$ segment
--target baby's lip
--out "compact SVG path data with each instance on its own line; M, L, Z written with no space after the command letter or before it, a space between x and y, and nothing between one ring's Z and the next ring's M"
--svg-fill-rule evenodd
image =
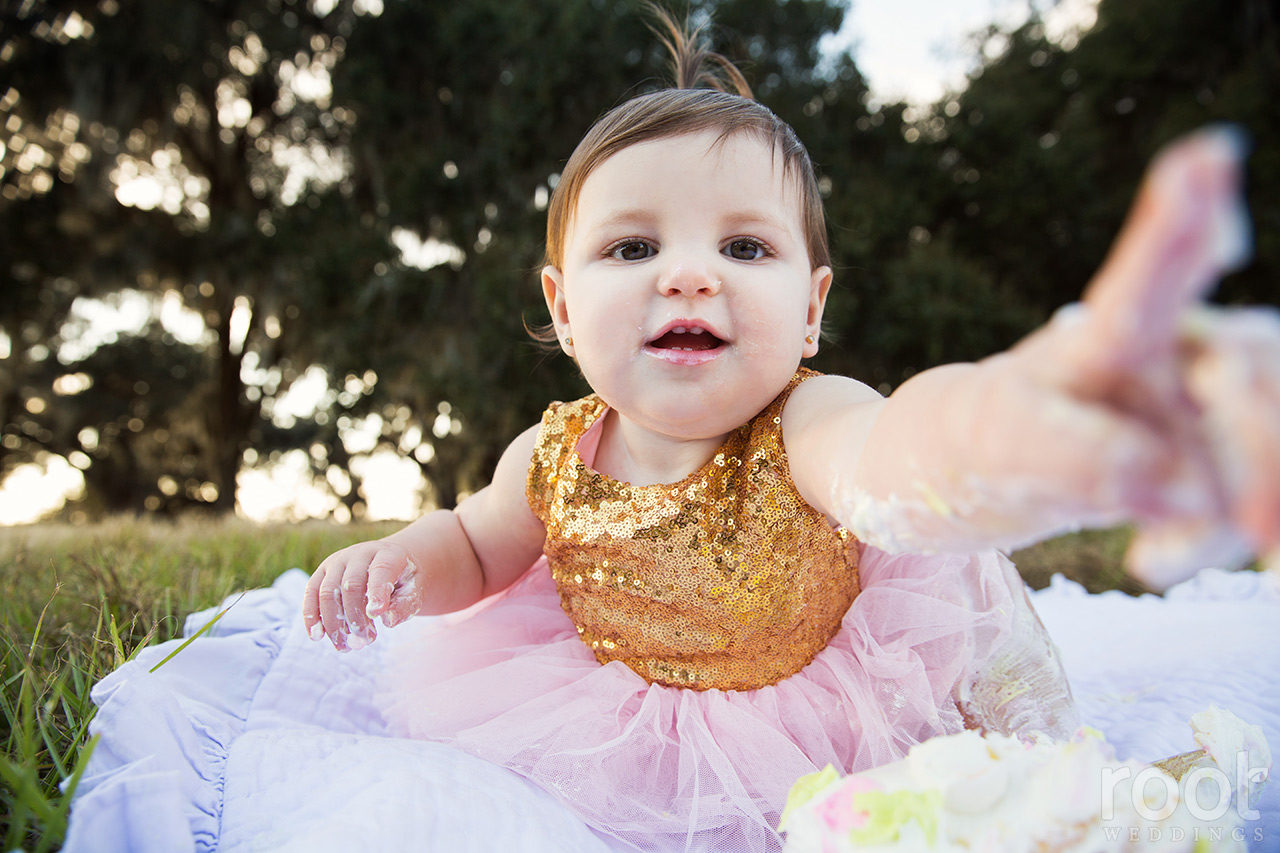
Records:
M655 335L646 342L645 346L657 349L691 351L701 351L717 349L727 343L724 337L710 324L700 320L680 319L668 323Z

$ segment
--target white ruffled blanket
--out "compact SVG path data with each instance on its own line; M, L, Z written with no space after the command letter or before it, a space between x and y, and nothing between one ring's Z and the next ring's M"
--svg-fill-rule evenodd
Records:
M374 646L347 656L305 638L299 606L307 575L296 568L280 576L271 588L249 592L209 631L153 673L149 673L180 641L146 649L95 687L97 746L74 803L65 851L130 851L136 853L279 851L423 850L476 851L607 851L611 847L536 787L508 771L444 746L389 737L369 698L381 656L397 642L397 631L384 631ZM1059 647L1084 721L1105 733L1121 757L1152 760L1195 748L1187 719L1213 702L1264 728L1273 750L1280 753L1280 576L1206 570L1163 596L1092 595L1061 577L1031 598ZM1280 783L1264 790L1257 819L1246 823L1251 851L1280 851ZM185 635L192 636L218 612L214 609L190 616Z

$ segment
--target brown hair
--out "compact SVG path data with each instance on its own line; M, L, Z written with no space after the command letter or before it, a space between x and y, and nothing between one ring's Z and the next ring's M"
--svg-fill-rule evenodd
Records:
M715 130L722 141L740 133L754 134L782 156L784 173L794 178L799 191L806 246L812 268L831 265L825 218L811 157L793 129L766 107L754 99L745 78L730 60L706 47L702 27L679 26L666 11L654 4L647 4L665 31L653 30L671 54L674 86L638 96L611 109L592 126L569 158L549 201L544 264L562 268L565 239L585 180L605 159L625 148L643 142ZM554 331L548 336L540 329L530 331L540 340L554 341Z

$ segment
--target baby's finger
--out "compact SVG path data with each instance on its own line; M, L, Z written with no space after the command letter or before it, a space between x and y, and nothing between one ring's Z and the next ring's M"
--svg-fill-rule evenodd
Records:
M421 607L420 575L416 564L408 560L407 569L400 582L396 584L387 607L381 615L382 623L388 627L394 627L417 615Z
M324 634L321 618L319 602L320 586L324 576L323 564L313 572L306 585L303 598L303 611L304 627L311 640L319 640Z
M376 638L376 632L366 613L366 588L368 581L368 569L360 560L349 563L342 577L340 587L343 612L349 632L347 643L352 650L362 649Z
M1250 226L1240 189L1245 143L1243 134L1231 127L1218 127L1194 133L1165 149L1149 170L1128 217L1106 261L1085 292L1084 301L1090 307L1088 337L1078 354L1092 357L1102 369L1139 364L1154 351L1171 348L1176 341L1179 318L1186 309L1206 295L1223 273L1245 262L1250 250Z
M1250 545L1233 526L1223 520L1216 520L1199 516L1188 516L1146 525L1138 530L1124 555L1127 572L1153 590L1161 591L1189 578L1201 569L1208 567L1235 569L1243 565L1251 554Z
M339 651L348 651L347 638L350 631L344 612L340 583L346 568L345 560L335 556L326 561L324 565L325 573L320 585L318 597L322 625L324 633Z
M393 595L398 587L411 581L411 576L416 576L416 565L405 555L399 552L386 549L380 551L370 560L367 587L368 591L367 616L371 618L385 615L392 606Z
M1223 482L1234 522L1260 552L1280 546L1280 314L1267 309L1240 311L1201 312L1191 319L1202 328L1203 347L1189 370L1190 391L1202 408L1205 436Z

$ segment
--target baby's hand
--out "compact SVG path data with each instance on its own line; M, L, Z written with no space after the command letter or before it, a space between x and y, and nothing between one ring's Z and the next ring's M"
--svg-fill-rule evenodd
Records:
M422 603L422 591L419 586L419 570L406 549L393 542L378 540L354 545L339 551L325 559L313 574L306 587L303 604L304 624L312 641L326 635L339 651L358 650L375 640L377 633L373 620L378 619L387 627L393 627L416 615Z
M1280 556L1280 314L1262 309L1216 310L1203 307L1188 314L1183 338L1187 353L1186 388L1199 413L1197 426L1216 500L1206 513L1180 513L1141 525L1125 559L1131 572L1154 588L1165 588L1207 565L1229 568L1245 563L1254 553L1268 554L1272 562Z
M1077 475L1093 481L1095 492L1113 495L1119 515L1138 524L1138 534L1127 558L1131 571L1154 587L1166 587L1206 565L1239 565L1252 553L1280 546L1280 318L1273 309L1217 309L1200 302L1222 274L1247 259L1250 231L1239 188L1243 144L1236 133L1222 129L1200 132L1171 146L1154 164L1110 256L1087 290L1082 306L1069 311L1009 353L1023 379L1051 393L1039 415L1009 416L1027 425L1042 424L1049 415L1080 416L1065 452ZM1090 435L1098 440L1089 459ZM1040 452L1052 453L1053 444L1044 443Z

